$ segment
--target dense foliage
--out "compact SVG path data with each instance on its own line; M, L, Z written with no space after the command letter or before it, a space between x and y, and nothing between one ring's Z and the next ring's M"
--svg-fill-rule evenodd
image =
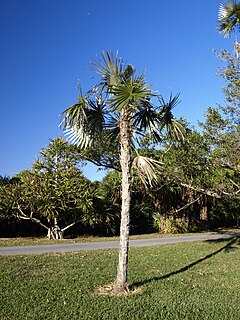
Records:
M102 230L107 230L111 220L111 216L100 210L95 210L101 206L102 198L99 194L98 190L98 186L92 183L84 177L78 167L78 153L61 138L59 137L54 140L43 150L33 166L32 170L27 170L20 173L15 177L11 179L1 179L0 194L0 213L3 218L29 220L37 224L46 229L49 238L59 239L63 238L64 232L78 223L94 228L101 224Z

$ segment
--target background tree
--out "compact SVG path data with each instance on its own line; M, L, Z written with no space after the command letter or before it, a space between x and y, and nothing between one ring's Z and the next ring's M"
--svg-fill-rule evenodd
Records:
M185 144L180 148L173 147L166 153L157 152L163 157L159 158L165 163L167 176L165 180L171 181L174 185L189 191L193 200L189 199L190 203L201 196L199 201L203 202L203 209L207 203L209 225L224 223L229 226L228 220L238 224L239 216L239 210L235 210L237 209L240 197L240 165L239 161L240 157L240 146L239 142L240 132L240 64L239 55L235 52L232 54L223 49L217 56L223 63L217 74L227 81L222 91L225 95L225 103L214 108L209 108L205 115L205 122L201 123L202 131L201 133L186 128L188 138ZM171 142L166 141L166 149ZM218 218L216 214L218 211Z
M192 195L189 199L190 204L201 196L198 202L203 201L201 211L208 203L209 219L219 223L221 219L216 219L216 211L214 207L222 208L225 206L231 210L231 221L238 221L239 210L235 210L240 198L240 165L239 161L240 157L240 146L239 142L240 132L240 83L239 56L234 53L233 55L224 50L218 54L224 64L218 71L218 75L226 80L226 84L223 90L226 98L225 103L214 108L209 108L205 116L205 122L201 123L202 131L201 133L186 128L188 138L184 145L180 148L173 147L166 153L160 153L162 161L165 163L167 176L165 180L170 181L179 187L186 189ZM228 209L219 211L219 217L227 217L226 213ZM166 149L172 142L167 142ZM223 219L227 222L227 218Z
M0 186L3 186L9 184L11 179L7 176L4 176L0 175Z
M49 145L40 153L40 157L36 161L31 171L26 170L16 176L15 182L4 186L0 189L1 197L0 203L3 211L8 212L14 215L19 219L28 220L38 224L47 230L49 238L58 239L63 238L63 233L71 227L80 222L86 225L94 226L102 221L93 216L97 214L94 205L99 197L96 191L97 189L94 185L83 176L77 165L79 161L73 146L69 146L60 136L54 140L51 140ZM92 220L88 219L89 215L91 215ZM94 225L91 223L94 219Z
M121 197L122 195L121 212L120 241L119 259L117 276L113 290L115 292L122 292L127 286L128 255L129 235L130 214L131 192L131 170L134 166L144 181L150 183L157 179L157 170L162 165L158 162L145 157L140 156L136 151L136 145L139 134L148 133L151 135L154 142L161 142L161 130L166 126L168 131L173 131L173 137L183 137L184 133L182 127L173 119L172 109L178 102L177 97L171 97L167 104L161 97L159 100L160 104L156 108L150 101L154 94L145 81L143 75L139 76L135 76L135 69L130 65L125 66L122 60L117 58L111 53L103 53L102 60L94 61L92 65L101 78L101 82L97 85L84 96L80 93L77 104L75 104L64 111L62 125L67 131L72 142L77 144L81 148L87 148L91 145L96 147L99 137L105 137L106 135L117 140L120 146L120 161L122 176ZM133 159L134 151L137 156Z
M9 201L11 200L12 202L13 197L12 193L9 191L18 183L19 179L17 178L12 178L5 176L0 176L0 218L1 224L5 221L6 223L13 222L13 218L11 205L9 205Z
M147 139L142 147L141 151L144 155L151 156L162 163L162 171L158 173L158 185L148 189L148 201L154 205L155 209L154 220L159 231L164 233L175 232L183 232L195 229L200 226L200 222L201 210L205 210L204 195L211 190L210 187L205 190L208 180L210 180L211 173L208 169L209 165L208 157L209 149L202 136L184 120L180 119L179 121L185 129L186 133L186 139L184 144L179 148L178 144L173 142L167 135L163 137L163 141L161 149L149 145Z
M240 165L239 161L240 157L240 145L239 143L240 131L240 58L235 52L233 55L224 50L219 53L218 56L225 64L218 71L218 75L226 80L226 83L223 89L225 96L225 103L214 108L209 108L205 116L207 121L201 124L203 131L203 135L211 150L211 157L212 165L216 171L218 179L215 186L216 188L221 194L229 197L238 199L240 190Z

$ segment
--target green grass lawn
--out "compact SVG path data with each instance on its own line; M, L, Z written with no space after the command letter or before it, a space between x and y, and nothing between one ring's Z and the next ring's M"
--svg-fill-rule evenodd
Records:
M146 319L150 320L165 319L184 319L239 320L240 310L239 298L240 286L240 246L239 239L228 240L197 242L138 248L131 248L129 256L129 283L133 284L142 289L140 293L134 295L115 297L97 296L93 294L95 288L113 281L116 273L118 250L82 251L78 253L72 253L7 257L0 257L0 320L26 320L54 320L77 319L111 320Z

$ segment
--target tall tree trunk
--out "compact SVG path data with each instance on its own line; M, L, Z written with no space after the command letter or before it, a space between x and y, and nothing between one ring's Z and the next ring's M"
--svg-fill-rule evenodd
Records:
M129 117L127 111L124 111L122 117L120 121L120 137L121 151L120 160L122 172L122 200L121 215L120 236L119 259L118 267L117 276L114 287L115 291L121 291L125 289L127 284L128 264L129 233L130 213L131 189L131 178L130 174L131 164L131 152L130 145L131 133L131 129Z

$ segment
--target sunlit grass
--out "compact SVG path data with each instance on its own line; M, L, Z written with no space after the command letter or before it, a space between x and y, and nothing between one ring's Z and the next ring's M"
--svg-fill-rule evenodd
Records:
M214 319L218 320L227 319L239 320L240 310L239 300L240 284L240 247L239 240L226 240L198 242L140 248L131 248L129 256L129 283L141 288L140 293L132 296L110 297L97 296L92 293L96 287L113 282L116 272L118 250L82 251L78 253L50 254L46 255L5 257L0 257L0 280L1 284L0 315L0 320L18 320L27 319L31 320L74 319L118 320L129 319L147 319L151 320L164 319L190 319Z

